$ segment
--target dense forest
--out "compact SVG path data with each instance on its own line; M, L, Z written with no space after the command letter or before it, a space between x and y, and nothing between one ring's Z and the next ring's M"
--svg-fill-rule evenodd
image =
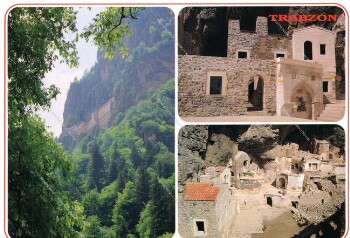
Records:
M127 237L149 237L157 237L168 231L173 231L175 202L174 197L174 128L172 116L167 111L163 109L162 104L172 111L174 96L174 80L170 80L157 91L151 90L148 98L141 101L127 112L125 118L116 126L107 128L99 133L95 139L83 138L72 154L75 181L70 184L69 189L75 200L81 201L85 215L92 225L87 233L92 237Z
M73 67L78 66L78 58L75 45L79 38L94 42L103 52L105 59L100 59L96 66L86 73L83 78L72 83L71 87L82 85L96 85L94 74L96 68L114 58L125 61L130 65L150 59L142 58L151 55L154 60L166 49L174 49L174 42L165 28L173 23L173 17L167 9L167 18L157 20L163 24L154 24L150 27L144 27L144 31L154 35L154 41L144 41L132 31L132 22L142 22L143 13L152 14L149 9L124 7L107 8L96 16L89 26L79 33L76 27L76 8L50 8L46 7L30 8L19 7L11 10L8 17L8 224L8 233L13 237L171 237L175 229L174 164L174 75L161 82L150 84L139 90L145 93L121 112L114 107L106 126L98 128L91 133L84 133L76 140L71 152L65 151L62 145L55 140L38 114L41 109L50 109L50 101L58 95L59 89L53 85L48 88L44 87L42 80L58 60ZM83 119L93 113L111 95L117 104L119 93L128 78L116 77L110 80L113 85L110 95L104 89L93 88L94 95L85 105L93 105L88 113L79 114ZM134 37L139 40L137 47L127 44ZM67 40L64 35L68 33L75 33L75 39ZM174 66L174 57L170 57L166 63ZM151 11L165 11L162 7ZM102 101L90 101L98 98ZM134 65L135 69L141 65ZM96 97L97 91L101 95Z

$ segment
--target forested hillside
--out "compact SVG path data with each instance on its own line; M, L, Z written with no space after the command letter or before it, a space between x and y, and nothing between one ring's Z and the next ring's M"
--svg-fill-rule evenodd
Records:
M174 168L174 63L173 14L166 8L149 8L117 7L105 8L89 25L84 31L79 33L76 24L77 9L57 7L16 7L10 11L8 18L8 184L8 212L7 231L11 237L119 237L136 238L171 237L175 229ZM58 59L72 67L79 65L76 44L80 38L93 42L101 49L96 65L79 80L75 80L71 85L66 104L61 143L56 141L40 117L40 110L49 110L52 101L60 91L55 85L45 88L42 80L54 67ZM74 39L66 39L65 34L75 35Z
M125 117L118 125L107 128L102 131L93 139L87 137L83 138L72 154L75 181L70 186L71 193L75 199L80 201L84 208L84 213L91 226L86 230L88 237L157 237L165 233L174 231L175 206L174 193L174 120L170 112L174 112L174 80L170 80L158 90L150 90L147 98L128 110Z

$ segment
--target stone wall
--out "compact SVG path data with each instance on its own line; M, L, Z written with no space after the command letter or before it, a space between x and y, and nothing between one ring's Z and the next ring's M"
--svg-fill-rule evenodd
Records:
M179 233L182 238L190 238L195 237L195 220L205 220L205 233L207 238L216 238L218 233L218 224L216 218L216 209L215 211L216 201L185 201L181 195L179 197L179 204L178 221Z
M227 57L232 58L236 58L236 51L240 49L241 50L250 50L250 59L274 60L276 52L284 52L286 53L285 57L292 58L292 44L290 39L285 35L268 35L267 28L267 18L263 17L258 17L257 20L256 32L249 32L240 30L240 24L239 20L230 20L228 26L228 42Z
M276 111L275 97L276 91L275 81L276 77L276 63L272 60L246 59L238 59L218 57L212 57L183 55L185 56L179 56L178 65L179 69L178 92L179 115L182 116L239 116L247 114L248 96L248 85L250 80L255 76L260 76L263 81L263 109L267 114L274 115ZM221 71L226 73L227 82L226 83L226 95L207 95L207 80L209 71Z
M228 184L222 184L217 198L216 207L216 218L217 216L219 234L222 235L219 237L230 237L229 230L230 232L230 226L232 225L232 221L234 221L235 216L238 212L239 208L238 204L237 200L238 201L236 197L231 196Z

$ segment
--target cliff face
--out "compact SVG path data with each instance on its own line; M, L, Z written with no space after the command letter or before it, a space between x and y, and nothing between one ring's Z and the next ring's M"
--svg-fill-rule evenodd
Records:
M211 125L209 126L187 126L182 128L179 133L179 171L184 171L184 174L179 173L179 179L180 183L186 180L190 176L196 175L202 168L210 166L226 166L229 160L239 151L243 151L256 158L262 166L270 161L274 160L279 152L280 147L289 143L294 143L299 145L299 149L305 151L312 151L312 143L314 139L329 141L331 145L340 149L339 154L344 154L345 138L344 130L341 127L333 125L317 125L313 126L301 125L281 125L269 126L257 125L248 126L244 125L236 126L223 126Z
M127 45L129 50L129 54L126 58L122 58L117 53L112 60L103 58L103 52L98 52L97 63L80 80L76 80L71 84L65 104L63 129L61 134L59 140L67 150L71 151L79 140L81 138L86 135L93 136L102 128L111 124L117 115L120 121L123 112L147 96L149 88L157 88L163 83L174 76L174 67L173 14L169 9L163 8L147 8L141 12L138 20L129 20L129 26L132 36L125 39Z

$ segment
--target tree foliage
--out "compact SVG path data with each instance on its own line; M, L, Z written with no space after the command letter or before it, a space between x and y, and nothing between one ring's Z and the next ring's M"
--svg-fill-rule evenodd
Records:
M64 188L69 182L70 167L67 156L62 147L56 144L52 135L47 132L43 122L33 113L41 108L46 108L50 106L50 100L56 96L59 90L53 85L45 89L41 80L47 72L51 70L55 61L59 59L74 67L77 63L77 53L73 42L67 40L62 36L66 32L76 31L75 20L75 13L72 8L13 8L9 14L8 19L8 136L8 165L9 187L8 191L9 217L9 232L12 237L53 237L58 236L71 237L78 236L83 226L83 210L78 202L70 201L68 194L64 193Z
M59 89L53 85L45 89L42 80L46 73L52 69L56 59L73 67L79 63L75 45L79 37L92 40L111 58L115 52L126 56L127 47L123 39L130 34L128 29L129 23L136 19L142 8L121 7L109 8L99 14L81 35L76 31L76 11L72 8L18 7L11 10L8 17L8 173L9 180L8 197L9 212L8 223L10 237L147 237L148 231L142 232L142 224L152 224L150 234L158 236L174 231L174 208L164 203L174 203L173 197L168 195L175 192L171 189L167 191L164 181L174 181L174 122L171 114L174 110L174 80L170 80L158 90L151 90L147 98L141 101L118 119L118 124L100 132L96 138L84 138L72 155L68 155L47 131L44 124L36 114L39 109L49 109L51 100L59 94ZM75 39L67 40L65 34L75 35ZM148 220L144 218L145 214L153 214ZM166 225L162 228L158 223L162 220ZM159 51L159 47L146 50ZM163 33L163 39L168 38Z
M94 140L90 145L91 162L90 169L91 187L93 188L97 188L98 192L102 189L104 182L104 160L100 153L100 150L98 145Z
M144 8L132 7L107 7L104 11L99 14L94 18L93 23L87 26L81 36L88 40L92 39L95 44L102 50L105 52L105 57L112 58L115 52L119 52L123 58L127 55L127 46L123 40L125 35L131 36L131 33L128 28L129 22L130 19L134 20L138 19L139 12Z

